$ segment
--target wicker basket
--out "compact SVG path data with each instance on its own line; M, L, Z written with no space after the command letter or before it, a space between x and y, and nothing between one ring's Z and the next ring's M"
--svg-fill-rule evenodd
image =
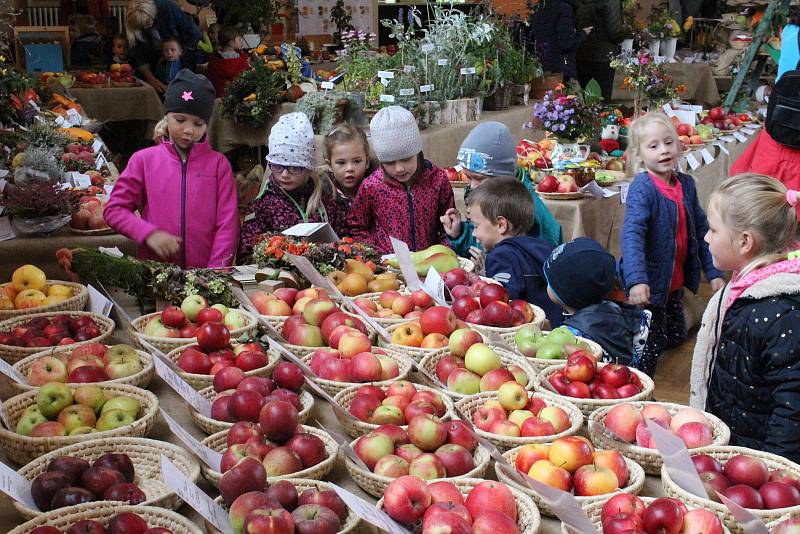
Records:
M364 422L355 418L349 418L342 415L338 411L334 410L336 416L347 434L351 437L355 438L373 431L381 425ZM334 400L340 404L345 410L349 410L350 404L356 396L361 384L344 389L335 395ZM457 418L451 399L445 395L440 395L445 405L445 414L439 419L446 421ZM438 392L430 387L418 384L414 384L417 390ZM407 425L401 425L402 428L407 429Z
M725 505L706 498L701 498L684 490L673 481L665 466L662 466L661 474L663 490L666 496L677 498L689 506L701 507L706 508L716 513L733 534L744 534L744 531ZM732 446L710 446L692 450L693 455L704 454L712 456L723 465L730 457L741 454L760 459L765 462L769 470L778 469L786 469L796 476L800 476L800 465L780 456L748 448ZM786 515L797 516L800 512L800 505L791 507L769 510L750 509L749 512L765 523L775 521Z
M144 437L148 435L156 420L159 406L157 398L152 392L131 386L119 384L105 384L99 386L106 395L116 396L121 395L132 397L138 400L141 405L139 416L133 423L103 432L72 436L38 437L22 436L13 431L0 427L0 446L11 460L22 466L47 453L66 446L93 440L114 437ZM3 403L11 421L15 425L25 409L36 402L37 389L10 398Z
M147 523L149 527L163 527L176 534L203 534L203 530L187 518L175 512L160 507L137 505L125 505L118 502L108 501L97 501L73 506L66 509L58 509L41 515L11 530L8 534L27 534L35 528L46 525L55 527L64 532L74 523L80 520L95 520L105 524L116 515L125 512L132 512L141 516Z
M140 342L140 336L149 343L163 352L167 353L177 348L190 343L196 343L196 338L171 338L148 336L143 334L145 327L150 319L155 317L160 316L161 312L155 312L134 319L131 323L131 330L129 334L130 339L141 348L147 350ZM251 336L255 335L258 324L257 319L251 314L244 310L237 309L246 319L247 323L244 327L231 330L230 335L231 340L236 339L244 335Z
M611 407L607 406L595 410L588 418L588 426L589 436L597 448L617 450L625 456L635 461L642 466L647 474L656 476L660 475L663 460L657 450L623 442L604 432L605 426L605 419ZM728 444L730 437L730 430L724 422L712 414L704 412L711 425L714 446L723 446ZM639 409L648 404L657 404L664 407L672 415L686 407L678 404L659 402L633 402L632 405Z
M499 335L502 339L508 343L513 343L516 332L523 326L531 324L541 328L546 319L546 315L543 309L531 303L530 305L534 313L534 319L524 325L510 327L499 327L483 325L471 323L466 323L471 327L482 332L493 333Z
M520 534L536 534L539 530L541 523L541 517L537 507L531 498L513 487L510 488L516 502L517 514L517 524ZM473 488L479 484L486 481L476 478L460 478L449 480L456 485L465 498ZM417 521L412 527L412 531L416 534L422 533L422 526L421 521ZM379 509L382 509L383 499L381 498L376 505Z
M312 353L318 349L327 347L312 347L296 345L284 342L281 344L290 352L299 358L304 359L312 354ZM347 312L345 312L346 314L356 318L364 324L368 332L367 336L374 345L377 338L377 332L372 329L360 316ZM283 334L282 324L278 331Z
M536 370L540 372L546 368L556 365L564 365L566 362L566 358L560 359L549 359L530 357L526 357L527 361L531 363ZM592 340L581 337L577 337L578 341L585 343L590 347L592 353L598 361L601 361L604 355L604 350L599 344ZM517 348L516 341L513 339L507 342L513 347ZM550 332L541 332L544 334L548 334Z
M549 406L556 406L562 408L570 418L570 427L566 430L555 435L531 437L517 437L505 436L484 431L475 427L475 432L480 436L488 440L498 447L506 450L533 443L549 443L556 439L576 434L584 423L584 417L574 404L558 399L543 396L538 393L533 396L545 400ZM465 398L457 402L456 406L461 413L471 421L474 414L487 400L497 399L497 391L489 391Z
M24 478L31 481L45 471L51 460L61 456L78 456L92 463L103 454L123 452L129 456L135 467L135 476L134 481L146 495L147 499L141 506L155 506L172 510L177 510L184 503L176 494L165 485L162 479L160 458L162 454L171 461L191 480L196 482L200 475L200 467L195 457L179 446L162 441L142 438L115 437L102 439L94 439L62 448L39 457L23 467L17 472ZM37 510L33 510L14 500L14 506L24 518L29 519L42 514Z
M321 491L329 490L333 489L331 484L323 481L291 478L290 479L284 479L293 484L296 489L298 494L302 494L305 490L314 489ZM361 519L347 507L346 510L346 515L342 525L342 529L336 534L347 534L360 531ZM207 534L220 534L222 533L207 521L205 521L205 526ZM221 496L215 498L215 502L226 510L229 510Z
M575 498L582 507L585 507L596 502L604 502L614 494L619 493L627 493L638 494L641 490L645 480L645 474L643 469L635 462L625 457L629 472L629 476L625 486L620 488L612 494L607 494L595 496L575 496ZM510 485L522 491L533 499L542 514L550 517L554 517L553 513L549 508L541 499L539 495L528 487L520 485L516 480L506 475L504 471L500 470L495 465L495 470L498 480ZM502 454L513 467L520 448L514 448Z
M449 347L435 348L425 348L401 345L389 342L382 338L378 338L378 345L383 348L389 349L403 353L415 360L416 362L420 362L427 357L439 354L449 354ZM404 319L403 320L388 327L387 332L391 335L393 331L411 321Z
M575 398L558 394L548 382L548 378L563 368L565 364L551 366L542 370L540 376L541 381L539 391L545 395L555 397L575 404L583 413L588 418L593 411L599 408L608 407L625 402L647 401L653 397L654 383L651 378L637 369L631 368L631 372L636 373L642 384L643 388L640 393L631 397L623 399L589 399ZM598 363L598 370L608 364L604 363Z
M90 312L76 311L65 311L63 312L57 312L39 313L20 316L8 319L0 323L0 332L6 332L35 318L40 317L49 317L62 314L72 317L83 316L91 316L97 325L101 332L100 336L92 339L63 346L71 349L84 344L93 343L105 343L110 339L114 331L115 325L113 320L102 315ZM42 351L42 347L20 347L0 344L0 357L7 362L12 364L34 354Z
M83 311L88 301L88 291L86 286L77 283L57 280L47 280L47 286L56 284L63 285L71 288L73 296L61 302L53 304L31 308L7 310L0 310L0 321L16 317L41 313L55 313L65 311ZM0 284L1 288L12 284L11 283Z
M373 320L382 327L387 328L409 321L409 319L402 318L386 318L372 317ZM371 293L369 294L360 296L359 298L364 298L377 303L379 301L381 293ZM409 290L397 290L404 295L410 295Z
M527 390L539 389L539 383L540 377L526 359L511 352L494 346L493 349L499 356L503 367L507 367L511 365L516 365L522 368L526 373L528 377ZM440 359L450 354L448 352L442 352L429 356L423 359L420 366L433 376L436 376L436 366ZM454 399L462 399L470 397L470 395L465 395L448 390L448 394Z
M195 423L205 434L209 435L226 430L232 427L234 423L220 421L207 417L196 411L193 407L189 406L190 413ZM314 405L314 397L308 392L304 390L299 394L302 409L299 413L301 424L305 424ZM202 396L211 402L216 398L216 393L212 386L199 391Z
M353 462L349 457L345 457L345 465L350 475L357 485L367 493L377 498L381 498L386 488L395 478L379 475L365 469ZM446 477L442 480L449 480L454 482L466 478L484 478L491 459L490 453L483 447L478 445L474 451L473 456L475 467L470 471L457 477ZM350 442L353 447L358 438Z
M320 378L316 376L306 377L313 381L329 394L334 396L345 389L355 386L366 385L374 385L380 387L387 386L394 382L401 380L406 380L411 372L411 363L403 359L394 350L386 350L386 356L397 362L399 369L399 376L388 380L360 384L358 383L333 381ZM307 365L310 364L312 355L309 354L301 358Z
M300 478L314 480L323 480L332 470L336 464L339 447L335 440L325 431L309 426L301 425L303 431L317 436L324 442L328 457L317 465L288 475L268 478L268 483L271 484L279 480L294 478ZM203 440L202 444L220 453L224 452L226 447L227 430L209 436ZM222 476L223 475L202 463L201 470L203 475L210 484L217 489Z
M180 376L196 390L201 390L209 387L213 385L214 376L209 374L204 374L188 373L179 369L175 372ZM270 376L275 366L281 361L280 356L276 351L270 349L266 351L268 360L267 365L244 373L246 377L253 376ZM189 343L175 348L166 354L167 358L176 363L184 350L197 345L194 343Z
M113 384L124 384L142 388L146 388L154 376L154 368L153 357L148 353L141 350L137 350L142 366L142 370L134 374L129 376L97 383L98 385ZM71 347L54 347L47 350L37 353L15 363L13 367L22 374L26 375L33 363L42 357L64 352L70 352L74 349ZM35 389L38 387L27 384L22 384L15 381L11 381L11 386L16 394ZM86 384L76 384L70 384L76 387Z

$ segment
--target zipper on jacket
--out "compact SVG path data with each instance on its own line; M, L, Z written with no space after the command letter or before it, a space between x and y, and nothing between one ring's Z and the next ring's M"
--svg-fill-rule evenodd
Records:
M406 185L405 187L407 200L407 208L409 220L410 232L410 251L416 251L417 249L414 216L413 196L410 187Z
M186 182L188 155L188 151L186 156L181 158L181 233L180 256L180 264L182 269L186 269L186 186L187 186Z

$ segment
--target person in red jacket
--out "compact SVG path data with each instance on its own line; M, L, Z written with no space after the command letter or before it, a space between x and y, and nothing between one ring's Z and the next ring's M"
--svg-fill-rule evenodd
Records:
M389 237L394 237L407 243L411 251L421 250L436 244L447 244L445 232L440 218L450 209L455 207L453 191L445 172L424 158L422 151L423 145L416 120L410 111L398 106L390 106L379 110L370 123L371 140L375 154L380 164L377 170L362 182L348 217L352 237L357 241L368 243L381 253L390 253L393 249Z
M249 69L249 55L242 51L243 40L241 36L235 29L226 26L221 29L219 35L219 49L215 51L209 60L206 75L214 86L217 98L225 95L226 86L242 72Z

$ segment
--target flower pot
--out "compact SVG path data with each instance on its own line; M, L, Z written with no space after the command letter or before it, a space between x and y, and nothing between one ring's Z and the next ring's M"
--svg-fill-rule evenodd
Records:
M355 103L354 108L354 112L351 117L351 120L354 125L361 126L368 126L369 122L364 113L365 103L365 92L351 92L347 94L352 98Z
M660 48L661 42L659 39L656 39L649 43L648 50L650 54L654 57L659 55Z
M511 101L512 105L522 105L527 106L529 101L530 84L520 85L522 84L513 84L510 86L511 96Z
M503 86L496 89L494 93L488 96L483 99L483 109L489 111L506 109L510 106L512 93L509 86Z
M672 59L675 55L677 47L677 38L674 37L670 38L664 38L660 40L660 47L661 55L668 59Z
M626 39L622 41L621 46L621 50L624 51L632 51L633 49L633 45L634 41L631 37L631 39Z
M479 120L482 110L482 98L477 97L453 100L439 101L426 101L428 108L428 114L429 124L447 125L475 121Z
M536 78L531 85L530 94L530 98L538 100L542 99L546 92L553 89L563 81L563 76L560 72L555 74L546 74L541 78Z

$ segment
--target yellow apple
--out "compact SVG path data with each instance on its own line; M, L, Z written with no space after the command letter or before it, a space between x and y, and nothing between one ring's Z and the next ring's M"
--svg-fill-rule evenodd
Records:
M16 309L24 309L38 307L43 305L47 297L44 293L36 289L27 289L20 291L15 300L15 305Z
M46 287L46 275L42 270L35 266L27 264L16 269L12 275L12 284L17 291L22 291L28 289L33 289L41 291Z
M69 287L62 284L53 284L48 288L47 295L48 297L53 296L58 296L66 298L70 298L72 295L72 289Z

